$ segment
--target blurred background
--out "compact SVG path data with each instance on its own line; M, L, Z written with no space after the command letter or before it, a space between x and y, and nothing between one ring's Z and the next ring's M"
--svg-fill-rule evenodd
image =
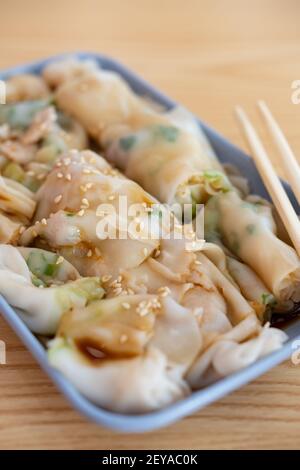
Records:
M299 118L300 106L291 103L291 83L300 78L300 0L83 0L0 0L0 69L63 52L82 51L100 52L118 59L170 96L187 107L238 145L245 147L233 115L233 107L237 104L243 105L261 131L280 173L280 167L255 108L256 99L264 98L279 121L296 153L300 156ZM0 332L8 347L8 364L1 369L0 430L0 448L144 448L296 448L300 443L299 370L288 361L249 385L211 406L173 426L151 434L135 436L126 435L118 436L87 422L71 409L7 325L0 318Z
M69 0L0 0L1 25L0 30L0 68L58 53L77 50L98 51L117 58L214 126L237 143L243 145L242 141L232 116L232 108L238 102L251 112L257 98L265 98L286 131L292 145L300 152L300 143L297 137L300 107L291 104L291 81L300 78L300 2L296 0L167 0L87 0L80 2ZM288 119L289 127L284 125Z

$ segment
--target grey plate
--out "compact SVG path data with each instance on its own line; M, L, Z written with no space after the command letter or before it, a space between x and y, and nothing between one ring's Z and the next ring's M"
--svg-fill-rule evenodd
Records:
M291 356L294 341L300 338L300 317L284 329L290 338L281 349L259 360L250 366L201 390L193 392L190 396L176 403L161 410L140 415L126 415L108 411L95 405L80 394L75 388L64 376L49 365L45 349L18 316L15 310L11 308L4 298L0 297L0 309L3 316L59 389L78 411L93 421L97 423L119 431L128 432L141 432L156 429L167 425L202 408L254 379ZM259 194L264 197L270 198L251 159L240 150L201 121L200 122L220 160L237 166L250 182L252 192ZM102 67L119 73L139 95L147 95L159 103L169 108L173 107L176 103L164 95L116 61L100 54L92 53L75 53L79 58L91 58L97 61ZM37 73L49 62L62 56L57 56L44 60L12 68L1 72L0 77L2 79L20 73ZM299 214L299 206L289 186L285 184L286 190L295 209Z

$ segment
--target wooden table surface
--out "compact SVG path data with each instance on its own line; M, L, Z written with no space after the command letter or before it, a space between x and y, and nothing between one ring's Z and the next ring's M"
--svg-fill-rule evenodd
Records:
M300 155L299 117L300 107L291 103L291 82L300 78L300 5L299 1L187 0L86 0L80 3L69 0L0 0L0 69L61 52L79 50L100 51L119 59L169 95L185 105L238 145L244 146L231 111L236 103L244 105L257 125L262 125L255 111L255 101L262 97L270 104L295 151ZM121 435L89 423L75 412L58 392L4 321L0 318L0 338L7 344L7 365L0 366L0 449L7 449L115 449L148 448L199 449L300 448L300 368L288 362L276 368L259 379L214 404L168 428L143 435ZM263 130L268 147L272 149Z

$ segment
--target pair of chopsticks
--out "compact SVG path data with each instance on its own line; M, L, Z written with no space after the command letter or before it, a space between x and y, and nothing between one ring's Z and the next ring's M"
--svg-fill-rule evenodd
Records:
M255 164L287 231L299 256L300 256L300 221L288 197L282 184L273 167L266 150L263 145L255 129L243 109L238 105L235 110L239 122L245 137L250 147ZM282 158L281 162L288 180L292 188L299 205L300 203L300 168L295 156L284 135L278 124L275 120L266 104L262 101L258 101L258 108L280 154Z

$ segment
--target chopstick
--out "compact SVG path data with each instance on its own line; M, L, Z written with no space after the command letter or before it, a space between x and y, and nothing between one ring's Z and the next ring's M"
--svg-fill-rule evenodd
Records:
M239 105L235 108L237 117L245 137L250 147L256 165L262 179L280 216L285 227L290 237L299 256L300 256L300 222L296 213L282 185L282 184L273 167L266 151L256 131L243 109Z
M264 101L260 100L258 103L258 107L270 133L282 157L281 164L285 171L288 180L292 188L298 202L300 205L300 167L292 150L287 140L278 124Z

